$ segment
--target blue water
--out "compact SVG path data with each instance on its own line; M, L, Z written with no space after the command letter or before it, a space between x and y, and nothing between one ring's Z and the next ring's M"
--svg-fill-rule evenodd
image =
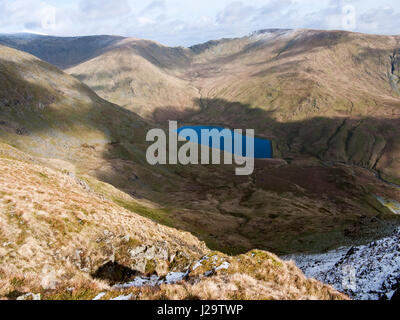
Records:
M235 154L239 154L242 156L246 156L246 141L251 138L241 135L237 134L232 130L228 129L232 135L232 146L225 149L225 143L223 138L220 144L220 150L225 151L229 151L233 150ZM270 159L273 157L273 153L272 144L270 140L266 139L258 138L254 138L254 159ZM179 136L183 130L188 129L194 130L197 134L198 139L199 141L194 141L202 145L212 147L212 138L209 139L209 141L201 141L201 130L210 130L217 129L219 133L226 128L210 126L185 126L187 127L182 127L177 130ZM237 139L241 139L242 149L242 153L234 149L235 142ZM191 141L190 137L184 137L189 141ZM246 130L243 130L244 135L245 134Z

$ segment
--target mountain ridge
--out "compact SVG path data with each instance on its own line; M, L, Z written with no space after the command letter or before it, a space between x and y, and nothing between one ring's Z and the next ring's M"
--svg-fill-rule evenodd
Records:
M0 45L0 138L3 142L0 160L6 172L12 167L27 171L29 166L36 169L24 180L16 175L11 178L16 188L2 180L2 187L11 189L11 194L4 194L3 201L8 224L14 225L14 208L20 223L22 206L30 218L48 224L53 221L63 239L82 226L74 217L90 224L83 227L102 232L91 219L83 217L87 211L76 203L64 212L69 221L57 219L60 212L41 207L20 193L28 187L38 199L44 196L34 188L43 184L48 189L57 181L72 180L59 194L76 194L70 189L79 188L87 204L98 198L117 216L122 212L141 216L156 229L161 225L187 231L206 242L210 249L221 251L215 255L221 264L208 268L209 259L203 260L205 273L230 263L232 271L241 273L244 268L257 269L257 257L269 271L281 265L281 261L269 253L250 251L257 247L279 254L324 251L359 241L363 243L385 236L385 232L398 222L397 216L381 201L400 200L398 190L377 177L395 182L398 174L398 98L391 87L397 80L397 37L363 36L341 32L291 31L272 35L264 34L256 39L244 38L227 40L195 53L186 48L168 48L149 40L121 39L116 47L68 70L73 76L31 55ZM162 127L171 119L190 124L213 124L234 128L255 128L257 135L273 140L276 159L255 162L255 174L249 177L236 177L230 166L150 166L145 160L145 134L152 127ZM122 273L117 282L128 282L133 272L146 270L147 263L133 264L126 252L113 259L107 248L106 259L98 263L89 276L104 280L115 281L115 273ZM22 228L10 249L6 249L5 259L11 259L14 251L29 253L26 230ZM231 275L229 270L201 283L238 284L243 277ZM344 298L314 283L304 297ZM164 256L153 241L141 247L129 243L130 249L141 258L154 250ZM158 290L173 298L172 288L182 293L189 288L193 293L201 289L190 283ZM257 275L266 281L262 297L253 290L246 298L278 297L267 289L272 280L264 274ZM190 261L195 265L208 250L191 236L199 254ZM296 269L284 264L284 277L298 276ZM87 258L97 253L94 249L88 256L77 254L86 269ZM150 262L144 280L160 265ZM183 258L181 268L168 271L186 274ZM250 265L236 264L236 253ZM24 289L9 282L8 291ZM218 298L208 292L199 294L201 298ZM311 284L300 276L303 291ZM237 293L227 292L225 298L238 297ZM292 288L279 298L291 297ZM356 79L351 90L347 86L350 79ZM113 296L118 293L107 287L106 291ZM139 294L130 287L126 294ZM54 220L44 218L54 213ZM100 293L100 286L90 296ZM55 298L46 290L44 296ZM7 231L4 243L10 242ZM3 272L8 282L12 277ZM194 277L200 275L191 269ZM67 294L63 287L61 295Z

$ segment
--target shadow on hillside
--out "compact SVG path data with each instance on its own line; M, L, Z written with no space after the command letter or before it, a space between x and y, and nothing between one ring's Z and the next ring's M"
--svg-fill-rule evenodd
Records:
M168 106L156 109L153 113L153 119L164 126L168 126L168 120L177 120L185 124L210 125L223 126L233 129L255 129L256 135L262 137L270 139L275 143L277 154L284 158L302 155L315 157L327 161L341 161L363 166L367 168L377 168L378 162L382 161L379 169L384 169L389 163L381 158L386 154L399 151L400 147L396 140L400 135L400 115L392 118L371 118L353 119L349 117L331 118L317 117L301 121L279 122L275 120L276 110L265 110L238 102L232 102L221 99L194 99L200 111L183 111L172 106Z
M125 283L131 281L140 274L139 272L117 263L118 262L112 262L110 261L98 268L91 276L96 279L104 280L108 282L113 285L119 283Z
M293 164L283 168L269 168L268 162L258 162L253 177L257 187L283 196L288 193L312 199L314 194L323 204L322 212L331 206L337 207L343 216L336 221L341 221L347 212L358 213L362 216L376 214L377 205L365 200L368 193L362 188L367 188L369 183L380 183L371 175L372 182L353 180L341 169L334 169L335 164L345 163L399 177L400 169L396 162L400 154L400 117L388 118L377 118L367 117L360 119L353 119L349 117L338 117L334 118L320 117L300 121L280 122L275 119L278 110L263 110L238 102L232 102L222 99L195 99L199 110L189 113L169 105L153 111L162 127L168 127L168 120L178 120L179 125L209 125L220 126L232 129L255 129L256 136L272 140L274 144L274 153L277 158L282 158ZM285 231L279 229L284 225L295 230L287 231L285 242L290 236L290 232L297 233L300 240L303 236L301 229L306 233L307 227L303 226L302 217L307 219L300 206L291 210L297 217L297 222L282 221L281 224L277 224L274 213L268 223L276 229L268 230L277 236ZM198 200L207 201L207 196L203 200L202 195L218 193L221 175L229 176L229 169L226 173L208 168L210 179L202 182L194 178L203 188L198 193ZM282 247L271 245L271 241L258 242L255 247L281 253ZM247 219L247 215L242 215L235 211L229 213L223 208L221 213ZM289 210L285 206L285 201L275 205L280 214ZM242 183L237 177L231 176L225 186L232 183L236 186ZM329 235L325 241L344 244L335 234L329 241ZM300 251L307 250L307 239L296 248ZM243 194L237 194L245 202L252 196L250 191L250 196ZM190 191L188 187L186 202L190 203ZM197 227L185 226L187 230L193 232ZM221 234L217 235L218 240L225 232L221 227ZM359 223L370 226L366 219ZM322 219L331 219L333 215L329 214ZM313 159L317 161L304 161L302 164L302 159ZM242 248L238 252L245 252L247 248ZM239 192L233 187L231 193ZM354 234L358 232L350 231L346 234ZM257 213L257 205L252 210ZM319 249L330 247L322 245ZM348 205L357 198L353 205ZM323 244L325 240L319 239ZM353 227L358 230L359 226Z
M178 166L151 166L146 162L145 153L149 144L145 140L146 132L152 127L134 113L105 101L99 97L83 84L77 83L73 89L62 93L56 82L52 88L44 87L26 80L16 72L19 68L11 62L0 60L0 138L23 150L49 158L57 158L75 163L79 168L87 168L94 159L99 160L99 165L88 168L89 172L97 178L135 197L142 197L158 203L165 198L174 203L176 191L184 192L188 198L191 191L187 187L188 182L198 184L198 190L204 197L209 188L219 188L216 182L223 182L223 189L229 185L232 174L219 169L217 173L222 181L213 181L216 171L210 167L182 169ZM326 161L334 160L357 164L369 168L397 170L394 164L396 157L399 153L400 118L384 119L367 118L358 120L342 118L315 118L302 121L278 122L274 117L276 111L256 109L246 104L219 99L195 99L199 110L195 112L168 106L155 110L153 114L158 123L152 126L168 127L168 120L180 120L179 124L193 124L225 126L230 128L255 129L256 135L274 141L276 156L283 158L294 158L300 156L312 156ZM178 227L197 234L196 227L178 220L172 221L161 215L169 213L154 210L127 203L121 203L124 207L162 223ZM66 76L54 68L41 62L34 62L61 77ZM261 249L271 249L264 243L256 245ZM66 105L66 97L73 100L76 104ZM93 131L102 137L91 138ZM192 169L194 177L187 181ZM45 141L44 137L50 138L54 142ZM210 234L203 235L205 239L209 239ZM243 199L247 199L248 195L244 194Z
M47 62L64 69L78 65L87 61L101 54L123 39L123 37L115 36L101 36L69 37L63 37L41 36L31 39L1 38L0 41L0 45L4 45L19 50L27 52Z
M69 77L56 68L37 60L23 62L37 64L41 68L38 72L47 73L37 76L48 77L53 82L53 86L41 86L39 81L27 81L20 72L20 64L0 59L0 80L2 84L0 88L0 137L9 144L29 153L47 158L56 158L71 162L80 167L96 172L96 163L91 167L86 167L96 158L100 158L98 166L109 167L111 171L116 167L121 171L126 171L121 176L126 178L126 182L136 175L132 168L124 169L124 162L133 161L145 165L145 135L149 127L147 123L137 115L125 109L104 100L99 97L85 85L70 79L71 83L64 87L63 81L69 82L63 77ZM116 179L111 172L106 172L97 177L114 183L122 178ZM57 86L57 80L62 84Z

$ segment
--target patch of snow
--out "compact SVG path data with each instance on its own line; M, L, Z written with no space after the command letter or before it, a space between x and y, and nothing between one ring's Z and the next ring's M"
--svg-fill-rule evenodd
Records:
M144 277L140 276L136 277L133 281L127 283L115 285L114 288L119 289L124 289L132 287L154 286L156 286L159 282L160 278L158 276L154 275L150 277Z
M400 227L389 237L375 241L369 244L356 247L343 247L327 253L310 255L302 254L283 257L283 260L293 260L297 265L305 274L308 278L314 278L318 280L331 285L339 291L346 293L353 299L362 300L367 300L390 299L393 295L395 291L400 289Z
M198 268L202 266L202 262L203 262L209 259L209 258L210 257L206 256L204 257L197 262L196 263L193 267L192 270L194 271Z
M105 296L107 294L103 292L99 294L94 298L92 299L94 300L99 300Z
M215 269L215 271L223 270L227 270L230 266L230 263L229 263L225 261L226 262L223 262L220 266Z
M25 300L41 300L41 295L39 294L28 293L24 295L17 298L16 300L20 300L18 301Z
M252 33L247 36L254 40L258 43L261 44L265 44L280 38L282 39L289 38L293 35L298 32L298 30L290 29L267 29L263 30L260 30Z
M181 281L188 275L189 271L188 271L184 273L180 272L172 272L167 275L165 279L165 283L168 284L174 284Z
M126 301L131 300L131 299L133 295L131 294L127 295L121 295L115 298L114 298L110 300L117 301Z
M113 288L118 289L125 289L133 287L156 286L158 286L162 284L174 284L181 281L189 274L189 270L186 272L171 272L164 278L166 279L161 279L157 275L153 275L150 277L144 277L140 276L136 277L133 281L127 283L115 285Z

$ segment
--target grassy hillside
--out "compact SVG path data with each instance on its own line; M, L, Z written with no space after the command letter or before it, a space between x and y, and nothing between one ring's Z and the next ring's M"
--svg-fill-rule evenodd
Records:
M41 164L84 177L92 189L102 194L116 204L162 224L188 231L205 241L213 249L232 254L243 253L255 248L282 254L304 251L320 251L368 237L376 237L377 230L385 229L394 215L376 200L375 195L400 200L399 194L377 179L369 171L335 163L324 163L314 158L300 158L284 161L261 161L257 163L255 175L248 177L236 177L232 166L149 166L145 159L145 133L150 127L143 119L128 110L103 100L78 80L30 55L0 46L0 75L2 82L0 94L0 137L4 142L40 159ZM104 191L102 183L110 184L134 198L128 199ZM260 115L244 121L260 121ZM229 121L228 111L224 120Z
M0 88L0 139L24 151L62 165L62 161L72 164L77 173L88 173L106 180L130 181L134 175L147 176L149 181L164 181L157 170L146 164L145 157L145 135L149 127L144 120L135 114L102 99L84 84L54 67L32 56L4 47L0 47L0 76L2 84ZM166 177L165 185L168 185L168 171L160 169Z
M146 115L150 118L157 118L157 115L151 115L154 110L161 107L167 112L168 103L172 108L173 115L178 115L180 111L184 113L189 110L198 108L193 98L199 96L197 89L192 85L173 72L173 68L185 68L189 63L189 59L186 55L187 50L179 48L168 48L150 41L141 40L125 39L114 48L99 56L75 68L68 69L68 72L87 84L103 98L124 107L141 115Z
M211 252L204 244L188 233L165 227L117 205L92 189L85 181L67 173L40 165L40 161L5 144L0 144L0 270L0 298L13 299L27 295L24 299L31 299L40 293L40 299L92 299L102 292L102 299L109 299L124 295L132 299L229 299L347 299L331 288L316 281L307 279L292 263L283 262L273 255L266 252L256 251L237 257L229 257L217 252ZM140 288L119 288L112 285L132 280L137 276L156 276L162 279L172 272L187 272L187 279L174 284L153 285ZM109 185L102 184L103 190L125 199L131 198ZM218 285L218 294L214 289Z
M285 158L302 155L312 156L325 161L340 161L377 170L390 181L399 182L400 177L399 156L399 123L400 109L399 80L399 37L369 35L337 31L289 30L264 30L243 38L213 41L187 49L166 47L146 42L127 40L103 55L68 70L89 85L101 96L157 122L162 123L169 119L177 119L188 123L215 124L238 128L255 128L257 134L273 139L276 145L276 154Z

